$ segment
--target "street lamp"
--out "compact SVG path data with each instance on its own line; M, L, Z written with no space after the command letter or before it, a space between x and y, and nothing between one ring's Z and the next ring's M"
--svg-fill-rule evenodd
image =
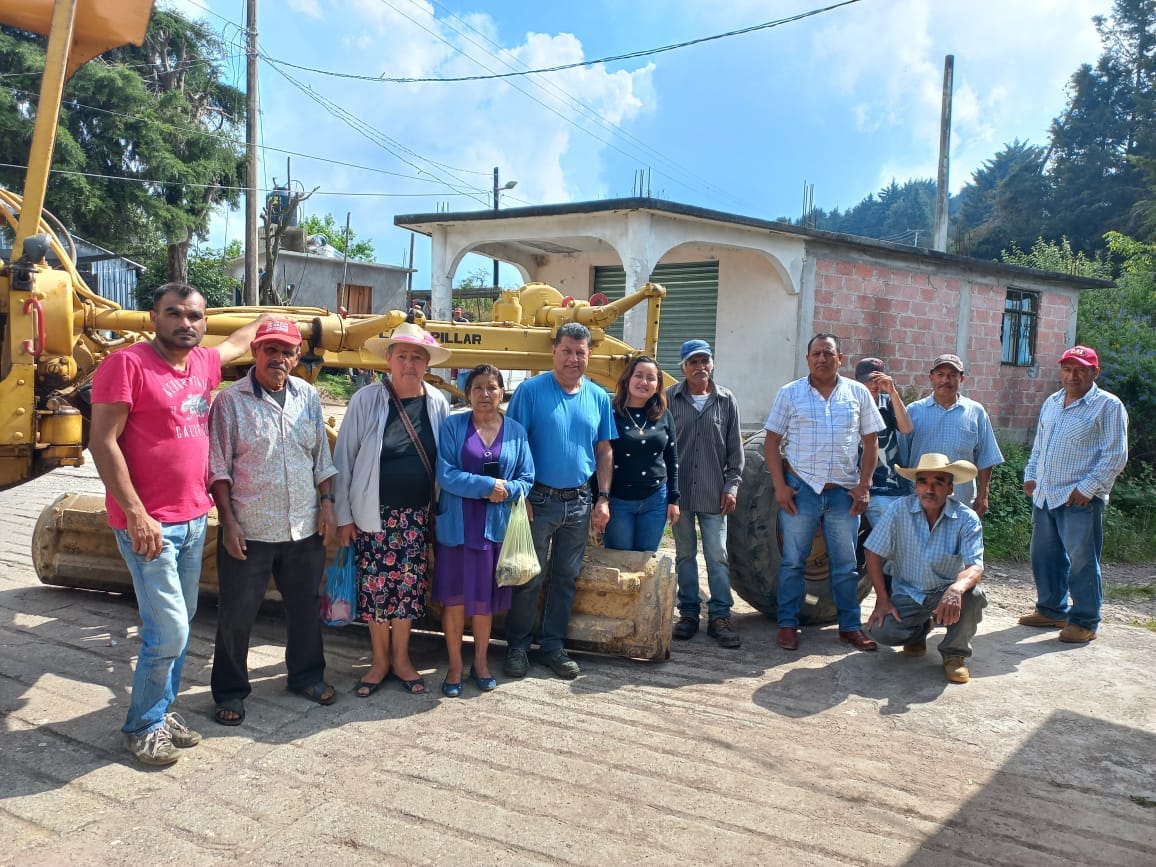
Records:
M508 181L503 185L499 185L499 168L494 166L493 173L493 209L496 213L499 209L499 204L500 192L512 189L519 183L515 180ZM499 285L499 261L495 258L493 261L493 287L496 291Z

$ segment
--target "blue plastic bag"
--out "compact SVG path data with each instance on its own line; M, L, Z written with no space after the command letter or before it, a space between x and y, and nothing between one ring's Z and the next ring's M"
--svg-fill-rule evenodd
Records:
M331 565L326 569L324 586L319 601L321 619L326 625L338 627L347 625L353 621L356 611L357 580L352 546L342 546L338 551Z

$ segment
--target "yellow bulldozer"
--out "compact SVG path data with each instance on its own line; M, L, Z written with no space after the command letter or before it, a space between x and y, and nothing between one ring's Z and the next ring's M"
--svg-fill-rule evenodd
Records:
M0 188L0 213L16 235L10 263L0 262L0 489L17 485L57 468L83 464L87 430L85 392L98 365L110 352L151 336L149 313L125 309L91 291L74 267L70 238L43 207L62 95L69 76L84 63L112 48L144 40L153 0L27 0L0 7L0 23L48 36L47 56L22 197ZM463 369L484 362L533 372L550 369L553 337L560 325L576 320L592 332L589 378L611 388L634 355L656 351L664 288L651 283L627 297L601 306L564 298L554 287L534 283L500 293L489 324L426 320L420 311L396 311L374 316L341 316L324 309L280 307L275 312L296 322L304 339L298 375L314 382L324 367L384 370L385 361L361 349L367 337L386 336L407 319L431 328L454 353L448 364ZM592 548L581 576L568 641L574 647L639 658L660 659L668 655L675 582L669 558ZM103 501L90 495L65 494L43 512L32 541L33 556L41 582L62 586L131 593L131 584L104 519ZM772 612L778 551L774 500L757 441L747 445L748 464L738 512L732 519L732 578L737 592L758 609ZM812 558L806 616L812 623L833 617L820 541ZM205 345L213 345L270 308L242 307L208 310ZM606 329L627 311L645 304L646 332L642 351L613 338ZM216 587L214 547L206 548L201 589L211 593ZM47 265L50 251L63 267ZM250 359L237 361L238 373Z

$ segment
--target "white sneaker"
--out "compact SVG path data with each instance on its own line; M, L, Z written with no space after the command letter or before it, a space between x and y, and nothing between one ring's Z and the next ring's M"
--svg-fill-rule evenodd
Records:
M202 738L201 734L189 728L183 719L178 713L170 712L165 717L164 727L167 731L174 746L178 748L192 748L201 742Z
M143 734L124 734L125 748L144 764L161 766L172 764L178 760L179 756L168 731L163 726L151 730Z

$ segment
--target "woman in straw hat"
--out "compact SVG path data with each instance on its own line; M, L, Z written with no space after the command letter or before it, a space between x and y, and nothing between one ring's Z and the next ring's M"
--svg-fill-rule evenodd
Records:
M333 460L339 471L335 487L338 533L342 545L353 545L358 576L358 612L370 629L373 662L354 688L359 698L373 694L392 671L411 694L425 692L425 683L408 656L411 623L424 614L428 586L428 570L439 432L449 412L449 403L441 392L424 384L427 368L444 364L452 355L427 332L413 323L403 323L387 338L371 338L364 343L366 351L385 357L390 371L381 383L360 389L352 397L338 435Z

